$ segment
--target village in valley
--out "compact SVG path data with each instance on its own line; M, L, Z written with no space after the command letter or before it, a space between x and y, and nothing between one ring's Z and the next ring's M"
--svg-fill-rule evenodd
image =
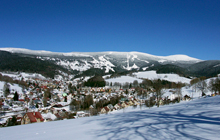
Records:
M0 123L1 127L29 124L30 123L54 121L68 119L77 119L83 117L87 117L106 114L130 107L136 108L141 106L149 107L165 105L172 103L177 103L184 100L189 100L194 98L207 97L213 96L217 94L217 89L211 88L210 83L215 81L215 79L209 79L209 83L205 82L205 79L202 80L196 79L191 80L189 84L178 82L178 83L161 80L143 80L141 84L136 80L131 83L126 82L125 84L113 83L106 82L101 76L95 76L90 78L79 78L72 80L57 80L46 78L41 75L37 74L28 75L23 73L18 76L11 74L1 73L1 86L3 87L0 91L0 108L1 112L0 117ZM95 83L88 83L88 81L94 81ZM196 92L193 98L193 95L192 92ZM206 95L208 89L210 90L207 95Z

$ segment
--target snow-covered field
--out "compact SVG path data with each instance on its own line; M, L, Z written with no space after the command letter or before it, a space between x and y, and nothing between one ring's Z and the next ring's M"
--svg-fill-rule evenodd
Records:
M140 109L139 107L135 109L131 107L124 110L121 110L111 114L85 118L69 120L41 123L18 126L3 128L0 129L1 138L2 140L19 139L26 140L53 139L82 139L87 139L102 140L107 139L111 140L116 139L133 139L137 140L158 139L176 139L180 140L193 139L199 140L197 139L219 139L220 135L220 95L215 97L211 97L203 98L191 101L183 101L177 104L161 106L160 108L154 107L150 109L144 108Z
M112 83L110 82L114 83L117 82L123 84L127 82L129 83L133 83L133 81L137 80L139 84L140 82L141 84L142 80L134 77L128 76L122 76L120 77L108 79L104 80L107 82Z
M22 88L17 84L11 84L9 83L10 87L10 90L13 91L17 91L18 93L22 93ZM0 81L0 91L3 91L3 89L5 82Z
M133 74L137 76L137 78L146 78L151 80L158 79L165 80L173 82L178 82L187 83L189 84L191 80L192 79L190 79L183 77L178 76L180 75L174 74L157 74L156 71L147 71L143 72L138 72Z
M113 83L117 82L123 84L127 82L132 83L133 83L134 80L137 80L140 84L143 81L142 78L147 79L153 80L156 79L166 80L172 82L176 82L176 83L180 82L189 84L191 80L191 79L179 76L178 74L157 74L156 71L146 71L142 72L132 73L136 76L133 77L129 76L123 76L115 78L107 79L106 80L107 82L111 82Z
M29 78L34 78L47 79L45 77L40 74L34 73L27 73L23 72L19 73L16 72L12 73L8 73L0 72L3 76L8 76L14 79L15 80L21 80L23 77L25 81L26 80Z

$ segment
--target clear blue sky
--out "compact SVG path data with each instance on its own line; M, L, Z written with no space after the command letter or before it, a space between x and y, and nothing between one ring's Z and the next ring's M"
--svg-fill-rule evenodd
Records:
M185 54L197 58L205 60L220 60L220 0L98 0L10 0L0 0L0 47L7 47L24 48L34 50L44 50L56 52L89 52L112 51L136 51L163 56L178 54Z

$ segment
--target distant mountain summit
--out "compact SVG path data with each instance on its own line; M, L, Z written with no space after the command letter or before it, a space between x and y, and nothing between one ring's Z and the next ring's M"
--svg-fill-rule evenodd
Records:
M11 56L15 57L15 56L22 60L32 59L32 61L39 61L42 65L46 63L55 69L53 76L57 74L67 75L72 74L76 76L85 76L97 74L101 75L110 74L115 74L119 73L121 74L125 74L131 71L136 71L157 70L163 72L174 73L188 75L196 75L201 71L192 66L200 62L200 68L204 61L185 55L158 56L145 53L137 52L113 52L115 51L107 52L76 52L64 53L60 52L40 51L32 50L17 48L0 48L1 51L9 52ZM1 70L12 70L7 68L7 66L3 69L0 65ZM218 69L217 71L214 74L218 73ZM27 61L22 63L28 63ZM197 73L191 73L191 71ZM208 63L206 60L206 65Z
M132 59L138 59L138 56L144 56L145 58L145 59L163 61L194 61L198 62L202 60L200 60L192 57L190 57L186 55L178 55L162 56L158 56L145 53L137 52L117 52L113 51L107 52L71 52L67 53L59 52L55 52L40 50L32 50L20 48L0 48L0 50L5 51L7 51L13 53L19 53L32 55L49 56L85 56L90 57L88 56L103 55L116 56L121 55L119 56L124 56L128 57Z

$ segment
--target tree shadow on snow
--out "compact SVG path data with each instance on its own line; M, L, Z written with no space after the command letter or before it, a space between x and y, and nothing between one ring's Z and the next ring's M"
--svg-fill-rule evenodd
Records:
M198 113L188 114L187 113L186 109L182 108L183 109L177 109L177 111L166 112L166 110L154 110L154 109L139 111L129 112L118 114L109 115L105 117L101 117L96 119L99 124L104 129L95 129L90 132L97 137L104 137L110 140L117 139L142 139L146 140L151 139L193 139L197 140L206 139L210 139L209 136L213 136L220 137L219 130L220 132L220 112L208 111L204 111L202 107L201 108L194 106ZM214 114L219 117L209 117L208 113L209 114Z

